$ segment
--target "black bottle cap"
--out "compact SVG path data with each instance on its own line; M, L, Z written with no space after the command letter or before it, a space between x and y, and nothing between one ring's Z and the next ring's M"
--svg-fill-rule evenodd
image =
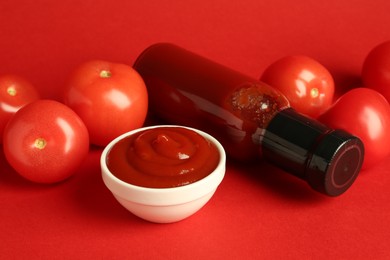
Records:
M352 184L358 175L362 165L364 156L364 147L362 141L358 138L342 130L333 130L315 120L302 115L289 108L278 113L271 121L265 130L262 142L263 151L263 157L291 173L307 181L311 186L315 190L330 196L337 196L345 192Z

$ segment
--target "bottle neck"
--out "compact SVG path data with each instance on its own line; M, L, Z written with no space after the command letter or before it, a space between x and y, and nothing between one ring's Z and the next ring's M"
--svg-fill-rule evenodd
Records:
M322 138L332 130L324 125L315 120L313 120L298 113L290 107L277 113L266 128L263 134L261 143L263 156L266 160L279 166L285 170L302 179L307 179L305 174L308 162L312 155L315 148Z

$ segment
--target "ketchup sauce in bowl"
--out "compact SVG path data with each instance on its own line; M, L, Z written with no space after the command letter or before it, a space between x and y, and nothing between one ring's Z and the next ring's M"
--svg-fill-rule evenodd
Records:
M226 167L226 156L222 145L213 137L202 131L192 128L174 125L162 125L141 128L131 131L120 136L107 145L102 154L101 161L102 176L105 184L120 204L139 217L152 222L167 223L179 221L192 215L205 205L210 199L223 179Z

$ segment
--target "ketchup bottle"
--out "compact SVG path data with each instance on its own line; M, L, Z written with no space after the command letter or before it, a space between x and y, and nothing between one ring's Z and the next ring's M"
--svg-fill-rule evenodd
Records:
M288 100L279 92L266 84L179 47L168 43L158 43L147 48L136 60L134 67L143 78L148 90L150 111L170 123L184 125L200 129L214 136L221 142L229 156L238 160L245 161L261 157L294 175L308 182L313 189L330 196L338 196L347 190L355 180L360 170L364 155L364 147L360 139L344 131L331 129L315 120L300 114L290 107Z

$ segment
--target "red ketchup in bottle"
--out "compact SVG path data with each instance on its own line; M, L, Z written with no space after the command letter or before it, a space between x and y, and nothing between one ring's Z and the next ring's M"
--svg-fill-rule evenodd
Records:
M200 129L214 136L221 142L229 156L238 160L252 160L261 156L265 159L292 174L308 182L313 189L330 196L337 196L345 192L352 184L358 175L362 164L364 153L364 148L361 140L344 131L331 129L315 120L301 115L289 106L289 102L281 93L264 83L198 55L172 44L166 43L160 43L151 46L144 51L135 62L134 67L143 78L147 86L151 111L159 117L171 123L189 126Z
M201 135L190 129L179 127L160 127L144 130L128 136L116 143L107 154L107 167L116 177L128 183L139 186L153 188L169 188L183 186L197 181L207 176L215 170L219 162L219 153L215 145Z

